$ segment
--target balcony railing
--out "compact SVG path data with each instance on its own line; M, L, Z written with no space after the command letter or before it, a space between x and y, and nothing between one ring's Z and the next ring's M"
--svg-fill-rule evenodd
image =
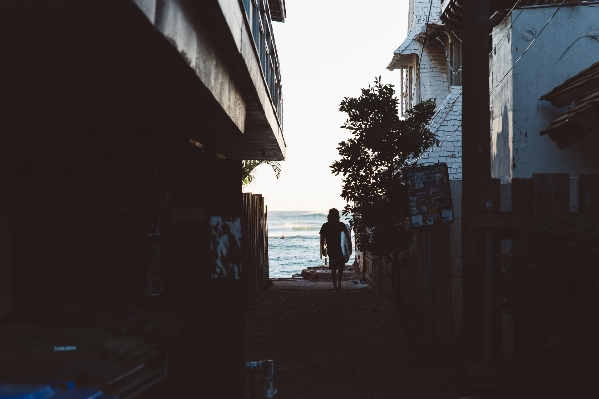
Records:
M263 77L267 87L281 127L283 126L283 105L280 67L271 21L272 20L269 5L267 0L243 0L244 7L249 26L250 26L255 47L260 63Z

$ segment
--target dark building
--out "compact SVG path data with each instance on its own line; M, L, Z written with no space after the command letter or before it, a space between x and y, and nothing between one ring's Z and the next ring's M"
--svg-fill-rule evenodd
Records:
M0 1L0 319L66 303L98 305L133 305L172 312L184 320L185 328L180 343L184 349L179 369L178 393L219 390L217 397L239 397L244 369L242 281L244 272L237 258L227 260L236 273L219 274L211 222L220 221L234 229L241 213L241 159L283 160L286 148L282 132L282 97L280 73L271 20L284 22L285 0L166 0ZM232 233L242 246L244 238Z

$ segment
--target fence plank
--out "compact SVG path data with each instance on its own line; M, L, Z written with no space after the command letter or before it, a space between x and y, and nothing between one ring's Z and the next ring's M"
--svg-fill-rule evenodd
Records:
M246 307L255 302L260 291L265 288L266 281L268 280L268 242L266 220L266 215L264 199L260 194L243 193L244 218L244 257L243 261L244 275L244 286Z
M487 192L486 201L487 202L486 207L486 211L499 211L501 207L501 188L500 179L492 178L485 183Z
M599 174L594 174L590 175L579 175L579 207L580 211L585 211L589 209L599 209Z
M570 206L569 201L570 197L569 192L570 188L569 179L569 174L565 173L557 173L553 174L533 174L533 211L535 220L539 220L549 215L568 215L570 211Z
M533 184L532 179L514 178L512 181L512 211L519 212L533 212Z

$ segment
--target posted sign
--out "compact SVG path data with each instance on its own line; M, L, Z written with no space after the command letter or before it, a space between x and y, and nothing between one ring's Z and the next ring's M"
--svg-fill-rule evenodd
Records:
M413 227L431 226L442 224L452 223L454 219L447 163L439 163L428 166L417 166L406 171L409 202L411 213L411 222Z

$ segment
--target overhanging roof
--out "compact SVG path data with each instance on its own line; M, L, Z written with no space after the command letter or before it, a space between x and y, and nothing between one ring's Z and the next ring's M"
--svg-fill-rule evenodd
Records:
M548 135L562 150L567 148L586 135L599 134L599 61L569 79L541 97L540 100L550 101L553 106L562 107L572 103L572 107L539 133L543 135Z
M461 31L463 22L462 10L469 5L468 0L443 0L440 19L445 25L454 31L457 32ZM562 3L562 0L489 0L489 17L498 12L501 17L505 16L505 11L510 10L517 3L518 8L533 6L558 4ZM574 3L580 1L574 0L566 0L567 3ZM504 18L500 18L498 22Z
M558 146L562 150L567 148L586 135L590 135L599 133L599 89L579 101L577 105L572 107L561 116L555 120L551 122L549 126L540 132L541 136L547 134Z
M393 57L387 67L388 70L392 71L399 68L404 68L418 61L418 55L420 46L417 41L418 37L422 32L420 27L412 26L412 28L404 41L394 52Z
M588 67L547 93L540 97L540 100L545 100L551 102L552 106L560 108L571 104L574 100L583 96L587 93L596 89L599 89L599 62L597 62Z
M405 68L419 61L418 57L422 52L422 47L426 45L427 41L435 40L440 31L441 33L448 34L447 27L437 20L419 24L414 24L409 32L407 37L401 45L394 52L393 58L386 68L392 71L399 68Z

